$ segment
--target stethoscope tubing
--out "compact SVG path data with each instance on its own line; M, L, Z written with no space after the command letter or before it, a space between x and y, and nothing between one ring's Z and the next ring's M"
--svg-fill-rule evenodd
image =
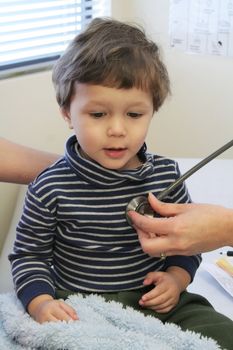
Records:
M205 165L222 153L233 146L233 139L220 148L205 158L190 169L179 178L167 188L161 192L157 195L157 199L161 200L164 198L172 191L183 182L193 174Z

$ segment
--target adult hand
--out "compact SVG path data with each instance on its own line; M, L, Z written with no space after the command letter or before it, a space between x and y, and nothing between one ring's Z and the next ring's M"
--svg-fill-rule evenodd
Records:
M163 251L167 255L191 255L216 249L223 246L233 245L233 209L228 209L220 206L207 204L175 204L163 203L159 201L150 193L148 199L154 211L160 214L163 218L151 218L144 216L132 211L128 213L137 231L142 248L146 253L152 256L159 256Z

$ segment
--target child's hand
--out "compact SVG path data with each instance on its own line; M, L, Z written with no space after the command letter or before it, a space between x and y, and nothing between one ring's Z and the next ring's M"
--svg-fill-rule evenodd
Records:
M32 300L29 304L28 309L29 314L39 323L48 322L67 321L74 320L78 320L76 312L72 307L67 304L62 300L54 300L51 296L47 295L40 295Z
M156 284L155 288L154 288L149 292L143 295L139 302L141 306L151 309L159 313L165 313L170 311L174 307L175 307L178 302L181 291L179 283L173 275L167 272L152 272L148 273L144 281L144 285Z

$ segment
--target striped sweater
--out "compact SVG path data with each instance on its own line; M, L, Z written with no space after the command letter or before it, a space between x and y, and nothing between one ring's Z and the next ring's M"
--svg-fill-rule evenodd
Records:
M141 249L136 231L128 224L125 215L125 210L128 202L136 196L145 195L151 192L156 195L167 187L180 176L179 168L176 162L160 156L144 153L145 161L142 166L136 169L119 171L106 169L95 162L85 159L80 155L75 135L67 140L65 156L56 163L40 174L34 182L30 184L27 193L23 213L17 228L17 234L13 251L9 256L12 266L12 272L17 295L25 307L35 297L42 294L48 294L54 297L56 288L78 292L112 292L138 289L143 286L143 281L147 273L152 271L165 270L170 266L178 266L184 268L193 277L200 263L200 256L178 256L168 257L164 260L148 256ZM164 200L168 202L190 202L190 197L183 183Z

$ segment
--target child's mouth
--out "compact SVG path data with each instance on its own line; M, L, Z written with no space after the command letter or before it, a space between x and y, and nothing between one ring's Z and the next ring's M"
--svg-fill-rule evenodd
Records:
M121 158L125 153L127 149L125 148L105 148L104 151L107 156L113 158Z

